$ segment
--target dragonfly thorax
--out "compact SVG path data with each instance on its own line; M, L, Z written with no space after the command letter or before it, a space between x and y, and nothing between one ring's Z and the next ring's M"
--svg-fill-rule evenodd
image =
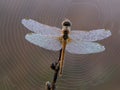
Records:
M63 39L66 40L70 37L68 37L69 31L69 30L63 30Z

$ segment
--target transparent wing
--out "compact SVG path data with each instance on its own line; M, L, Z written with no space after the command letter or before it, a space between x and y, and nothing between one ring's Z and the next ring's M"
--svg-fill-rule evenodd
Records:
M49 36L45 35L47 36L44 35L32 33L33 34L27 34L25 37L28 41L36 45L49 50L53 50L56 51L61 49L61 45L59 41L58 37L54 36Z
M96 53L101 52L105 50L104 46L101 45L97 43L93 42L85 42L78 40L74 41L76 40L71 41L71 42L67 44L66 49L68 52L75 54L85 54Z
M28 29L31 31L36 32L34 33L39 33L43 35L55 35L60 36L61 32L61 30L59 28L46 25L40 23L31 19L22 19L21 23Z
M74 31L76 30L72 31L71 30L70 37L71 38L75 40L88 41L95 41L104 39L110 36L111 36L111 32L109 30L101 29L97 29L99 30L94 30L90 31L86 32L88 31L76 31L78 30Z

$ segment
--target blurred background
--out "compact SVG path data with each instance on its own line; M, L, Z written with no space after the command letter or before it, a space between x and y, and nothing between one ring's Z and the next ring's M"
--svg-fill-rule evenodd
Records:
M100 53L87 55L77 55L66 53L64 68L64 73L62 78L58 78L57 85L57 90L120 90L120 32L120 0L0 0L0 90L45 90L45 85L46 81L52 81L54 72L50 68L51 63L58 60L59 55L59 51L57 52L47 50L34 45L25 40L25 35L31 32L25 28L21 23L21 19L26 18L30 18L51 26L55 26L61 28L61 22L66 18L70 19L73 23L72 28L73 29L86 31L103 28L108 29L112 32L112 36L106 39L98 42L106 47L105 51Z

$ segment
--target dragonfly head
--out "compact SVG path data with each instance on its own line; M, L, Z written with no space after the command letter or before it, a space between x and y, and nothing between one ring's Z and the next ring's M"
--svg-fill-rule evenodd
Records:
M65 19L62 23L62 29L65 30L66 29L70 31L71 29L72 24L70 20L69 19Z

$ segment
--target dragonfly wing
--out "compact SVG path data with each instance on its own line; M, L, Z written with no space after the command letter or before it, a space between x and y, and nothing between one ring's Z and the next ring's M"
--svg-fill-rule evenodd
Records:
M66 49L68 52L75 54L88 54L101 52L105 50L105 47L97 43L93 42L89 42L79 41L81 40L77 41L78 40L74 41L71 41L71 42L67 44Z
M36 45L49 50L53 50L56 51L61 49L61 44L58 38L59 37L54 36L50 36L38 34L33 33L31 34L27 34L25 37L28 41Z
M36 32L34 33L39 33L43 35L55 35L59 36L61 33L61 29L60 29L56 27L49 26L44 24L42 24L34 20L30 19L22 19L21 23L28 29L31 31Z
M95 41L104 39L110 36L111 36L111 32L109 30L101 29L97 29L99 30L85 31L76 31L78 30L71 31L70 36L72 39L84 41Z

